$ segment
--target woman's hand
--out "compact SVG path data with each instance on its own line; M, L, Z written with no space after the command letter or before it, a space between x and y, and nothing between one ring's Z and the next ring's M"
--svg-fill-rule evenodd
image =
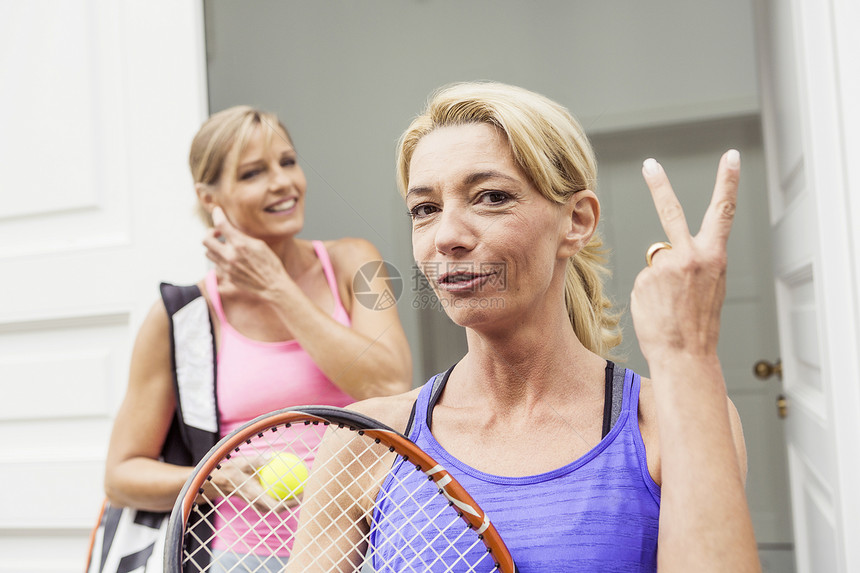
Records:
M250 237L231 224L220 207L215 207L212 213L214 227L208 232L203 242L206 249L206 255L216 266L219 288L223 295L236 291L253 294L262 298L270 298L269 294L273 285L285 280L290 280L282 262L264 241Z
M653 159L646 160L642 172L651 192L661 223L672 248L661 249L653 255L652 264L641 271L635 282L631 298L631 313L641 349L651 368L680 355L696 358L715 357L720 325L720 315L726 287L726 246L735 211L739 177L740 159L737 151L731 149L721 157L712 198L698 234L691 236L682 208L662 167Z
M223 461L218 471L213 474L213 479L205 482L203 493L198 497L198 502L206 502L229 496L234 498L238 497L262 514L274 511L279 512L299 504L301 496L284 499L277 498L269 494L260 482L257 474L258 468L264 465L267 460L260 458L255 460L239 457Z

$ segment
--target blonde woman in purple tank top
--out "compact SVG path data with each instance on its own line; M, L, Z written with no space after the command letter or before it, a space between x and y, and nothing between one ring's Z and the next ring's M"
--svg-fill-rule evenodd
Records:
M216 418L206 430L216 439L259 415L284 407L302 404L329 404L338 406L373 397L394 395L408 390L411 379L411 354L394 305L360 305L353 290L353 279L364 263L383 260L377 249L366 240L347 238L325 242L303 240L296 237L303 227L307 185L292 138L276 116L242 105L216 113L204 123L192 142L189 160L201 216L209 228L203 242L215 269L196 286L203 314L209 316L204 328L183 335L184 339L208 337L210 320L217 362L200 365L216 372L215 382L181 406L187 410L191 402L217 405ZM177 325L161 300L154 305L142 325L133 352L128 389L113 428L106 465L105 488L111 505L167 513L197 461L188 457L183 464L162 462L165 451L187 445L173 443L189 427L176 427L175 417L181 418L174 379L171 344ZM262 511L274 508L280 501L264 494L259 501ZM255 499L260 492L251 491L246 499ZM257 551L268 557L265 543ZM252 479L249 487L261 486Z
M512 86L487 82L450 85L435 93L401 138L397 163L399 186L412 217L413 254L450 318L465 329L469 351L443 378L438 393L426 387L396 397L374 398L352 407L404 432L415 404L415 417L410 434L467 487L495 524L522 573L567 571L754 572L760 570L745 492L746 456L739 415L728 397L716 349L725 287L726 243L734 212L739 172L739 155L731 150L721 158L711 204L699 231L691 234L665 173L655 160L646 160L642 169L670 246L629 245L649 254L632 292L631 310L639 343L650 367L651 380L625 373L622 413L613 432L603 433L607 361L621 337L617 315L603 291L605 256L597 230L600 212L594 153L581 127L562 106L540 95ZM557 544L533 550L570 522L582 523L561 535ZM613 488L613 503L591 503L607 483ZM286 570L303 571L301 550ZM532 514L524 502L529 497L546 513ZM387 533L374 528L371 539L385 539ZM364 534L370 526L362 521L355 530ZM575 472L597 469L580 480ZM611 518L619 527L605 527Z

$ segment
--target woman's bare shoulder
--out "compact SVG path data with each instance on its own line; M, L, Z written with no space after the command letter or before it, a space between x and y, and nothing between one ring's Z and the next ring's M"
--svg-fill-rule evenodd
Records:
M402 433L405 431L413 407L421 388L417 388L408 392L397 395L372 398L357 402L347 407L349 409L374 419Z
M340 239L324 241L323 243L334 265L344 267L358 267L367 262L373 260L381 260L381 254L375 245L366 239L351 237L340 238Z
M346 237L334 240L324 241L324 245L331 261L335 276L342 290L351 295L353 281L356 274L363 265L371 262L383 260L379 251L373 243L361 238Z
M642 376L640 378L639 407L640 409L640 416L644 415L649 418L651 418L656 415L654 402L653 385L653 381L649 378ZM646 412L643 414L643 409Z

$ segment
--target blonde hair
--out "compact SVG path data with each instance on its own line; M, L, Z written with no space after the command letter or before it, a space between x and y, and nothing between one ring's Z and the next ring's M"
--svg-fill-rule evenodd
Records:
M292 146L292 139L287 130L275 114L244 105L235 106L213 114L202 125L193 139L189 155L189 164L194 183L216 187L224 176L235 178L239 159L254 131L261 126L267 126L265 144L269 145L279 128ZM197 213L207 226L212 226L211 216L198 201Z
M495 127L505 134L517 163L542 195L551 201L561 204L578 191L596 188L597 168L594 152L581 126L564 107L541 95L518 87L492 82L467 82L446 86L432 94L425 109L411 124L399 139L397 163L397 181L401 194L405 196L408 185L410 162L417 144L424 136L441 127L474 123L485 123ZM604 293L604 279L609 273L606 263L606 253L600 236L596 231L586 246L568 260L565 277L565 301L569 319L578 338L587 349L609 358L611 349L620 344L622 336L619 324L620 313L614 311L611 300Z

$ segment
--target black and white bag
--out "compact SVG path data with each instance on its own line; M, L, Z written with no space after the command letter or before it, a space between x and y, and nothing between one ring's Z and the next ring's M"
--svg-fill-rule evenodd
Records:
M197 286L178 286L162 282L161 293L170 321L170 336L173 376L176 395L176 411L162 450L162 461L178 465L194 466L218 440L219 435L215 381L215 343L207 302ZM105 500L99 520L91 536L86 573L127 573L136 572L157 573L163 571L163 548L169 512L157 512L115 507Z

